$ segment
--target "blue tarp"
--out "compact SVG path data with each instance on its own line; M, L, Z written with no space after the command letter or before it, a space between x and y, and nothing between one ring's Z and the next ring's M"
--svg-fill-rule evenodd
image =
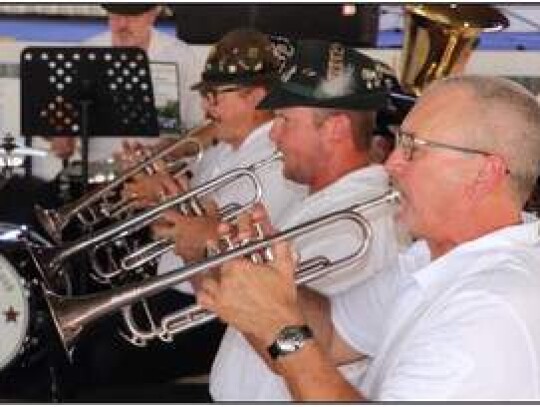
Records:
M29 42L79 42L84 40L107 29L107 23L105 19L101 20L56 19L22 18L0 17L0 36L11 37L18 41ZM175 23L161 22L158 25L158 29L169 33L175 36Z
M105 20L49 19L12 17L0 17L0 36L12 37L18 41L39 42L49 41L54 42L79 42L108 28ZM531 50L540 50L540 33L530 32L522 33L516 32L482 33L479 49L488 50L514 50L518 49ZM401 31L390 30L379 32L377 43L378 48L400 48L403 36ZM158 29L174 35L176 30L173 22L162 22L158 23Z
M540 33L532 32L511 32L501 31L503 32L481 34L480 43L478 49L485 50L540 50ZM401 31L381 31L378 36L378 48L401 48L403 35Z

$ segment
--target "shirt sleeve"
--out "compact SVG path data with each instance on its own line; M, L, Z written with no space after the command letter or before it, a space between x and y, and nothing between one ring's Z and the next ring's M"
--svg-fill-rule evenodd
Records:
M396 269L386 270L371 276L362 283L354 286L349 289L330 298L331 308L331 316L334 327L340 337L357 351L363 354L371 356L375 355L378 344L382 336L384 323L398 288L398 270Z
M334 327L343 340L359 352L371 356L375 355L377 347L381 342L392 307L399 295L401 289L410 282L411 273L429 262L429 250L424 241L418 241L397 257L398 261L392 266L373 275L362 282L351 287L347 291L331 296L331 315Z

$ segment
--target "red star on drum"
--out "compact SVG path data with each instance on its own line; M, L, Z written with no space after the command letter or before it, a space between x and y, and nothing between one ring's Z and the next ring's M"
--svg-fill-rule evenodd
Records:
M17 318L19 314L19 312L14 309L13 306L10 306L8 310L3 312L6 318L5 322L7 323L12 322L17 322Z

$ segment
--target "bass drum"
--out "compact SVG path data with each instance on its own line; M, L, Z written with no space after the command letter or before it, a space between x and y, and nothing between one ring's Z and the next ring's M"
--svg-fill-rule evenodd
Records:
M55 331L51 324L47 307L43 299L41 286L42 278L36 267L28 250L28 246L40 246L49 245L47 240L23 226L1 223L0 228L0 394L6 398L48 401L57 384L51 373L63 358L55 338ZM65 293L71 292L67 278L66 283L61 291Z
M1 314L0 321L0 371L4 370L16 357L20 353L27 339L30 315L29 292L26 281L22 278L7 258L0 254L0 310Z

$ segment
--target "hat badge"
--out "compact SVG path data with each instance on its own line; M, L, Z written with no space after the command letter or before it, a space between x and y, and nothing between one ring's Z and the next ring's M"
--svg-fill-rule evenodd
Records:
M342 75L344 70L345 48L340 44L336 43L332 43L329 48L328 55L327 78L329 80L338 77Z
M361 76L366 85L367 88L370 89L376 88L381 86L383 75L382 77L382 73L370 68L362 68L361 72Z
M293 65L288 68L289 69L284 70L283 74L281 76L281 80L284 82L288 82L291 78L297 71L297 66L295 65Z

